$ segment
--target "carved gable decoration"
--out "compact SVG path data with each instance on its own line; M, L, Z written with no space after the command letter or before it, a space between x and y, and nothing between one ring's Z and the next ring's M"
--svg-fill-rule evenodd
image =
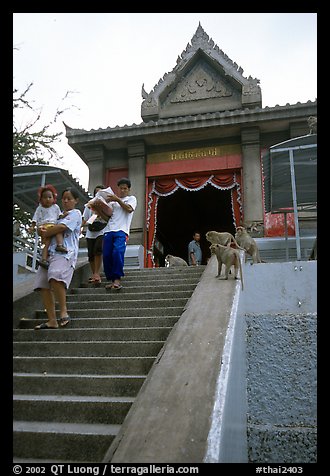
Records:
M163 94L159 97L161 112L166 116L194 114L219 110L231 109L240 107L241 89L236 87L236 88L205 61L200 60L172 90L167 95L163 101Z
M237 64L232 62L214 43L199 24L197 31L185 50L177 60L177 64L171 73L166 73L151 92L147 94L142 85L142 96L144 100L141 107L142 118L145 122L158 119L237 109L247 107L261 106L261 92L258 79L246 78L242 75L243 71Z

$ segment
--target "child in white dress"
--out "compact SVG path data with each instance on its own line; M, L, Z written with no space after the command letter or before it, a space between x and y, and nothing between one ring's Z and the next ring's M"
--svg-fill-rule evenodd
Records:
M62 214L60 208L56 203L57 191L52 185L45 185L39 189L39 204L33 216L31 227L29 228L29 232L33 232L41 226L49 228L56 224L58 219L64 217L64 214ZM44 245L42 252L42 257L38 264L47 270L49 265L48 260L48 249L51 239L47 238L41 241ZM56 251L63 253L67 253L67 249L63 245L63 234L59 232L56 236Z

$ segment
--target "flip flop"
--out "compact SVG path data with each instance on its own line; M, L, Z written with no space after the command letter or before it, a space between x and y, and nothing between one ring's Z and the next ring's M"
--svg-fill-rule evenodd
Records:
M45 269L48 270L49 266L49 262L46 260L39 260L38 262L39 266L40 266Z
M48 329L58 329L58 327L48 326L47 323L43 323L34 327L35 330Z
M119 283L110 283L105 286L105 289L113 289L118 290L122 288L123 286Z
M113 289L118 290L120 290L123 286L120 284L113 284Z
M59 319L59 323L60 327L64 327L68 325L71 319L69 316L65 316L67 317L63 317Z

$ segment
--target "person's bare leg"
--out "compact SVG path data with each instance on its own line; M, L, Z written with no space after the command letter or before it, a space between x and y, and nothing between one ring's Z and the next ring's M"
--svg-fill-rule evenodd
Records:
M100 271L102 263L102 255L95 255L93 263L94 263L93 277L94 279L95 280L100 282L101 280L100 275Z
M43 261L47 261L48 259L48 250L50 243L50 238L46 238L44 241L44 245L42 251L42 259Z
M66 253L68 252L67 248L64 247L63 242L63 233L59 233L55 235L57 245L56 246L56 251L63 252L61 253Z
M66 318L68 315L67 309L66 294L66 289L64 283L60 281L57 281L51 278L50 283L55 294L56 299L59 305L60 318Z
M89 261L89 263L91 270L91 275L88 280L88 282L92 283L94 280L94 276L95 268L94 259L93 261Z
M56 244L59 245L63 246L63 233L57 233L55 236L56 240Z
M51 290L44 288L40 290L43 302L43 304L47 314L48 320L46 324L50 327L58 327L58 324L56 318L55 301L54 296Z
M95 259L94 257L93 261L90 261L90 265L92 273L92 277L94 275L95 271Z

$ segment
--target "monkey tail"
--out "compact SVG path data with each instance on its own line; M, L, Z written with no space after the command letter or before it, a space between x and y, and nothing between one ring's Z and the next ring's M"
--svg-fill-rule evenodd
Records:
M243 274L242 266L241 262L241 258L239 254L239 264L240 274L241 280L242 292L244 289ZM243 255L243 259L245 254L245 252Z
M245 248L243 248L239 245L234 237L232 238L233 240L233 242L237 248L238 249L245 251Z

